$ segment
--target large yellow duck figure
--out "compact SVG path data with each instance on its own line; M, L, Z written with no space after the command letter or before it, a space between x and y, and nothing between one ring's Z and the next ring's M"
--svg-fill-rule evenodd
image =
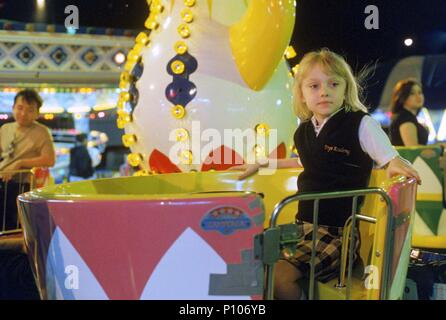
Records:
M120 85L122 91L118 103L118 127L126 130L122 142L133 151L128 158L130 165L140 168L140 174L220 170L225 170L233 165L254 161L260 157L284 158L288 156L292 147L292 136L297 124L292 108L292 76L284 58L292 33L295 19L295 0L148 0L150 15L145 24L148 31L138 34L134 48L129 52Z

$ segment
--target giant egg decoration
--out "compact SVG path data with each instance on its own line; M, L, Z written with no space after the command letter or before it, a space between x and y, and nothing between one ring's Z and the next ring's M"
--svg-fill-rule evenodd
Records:
M128 158L130 164L146 172L162 173L219 170L224 170L235 164L248 163L261 157L284 158L289 155L296 123L292 108L292 78L284 55L292 34L295 17L295 5L293 0L150 0L150 14L145 24L147 31L139 34L134 47L129 53L120 84L122 90L118 104L118 127L125 129L124 144L132 150Z

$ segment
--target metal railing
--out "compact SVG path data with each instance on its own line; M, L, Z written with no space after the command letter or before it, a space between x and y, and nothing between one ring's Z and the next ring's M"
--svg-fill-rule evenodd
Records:
M353 253L352 242L354 243L350 237L349 239L349 233L355 234L353 230L351 232L353 215L347 219L343 232L343 242L342 244L341 255L340 272L337 285L335 286L338 288L342 288L346 287L346 299L348 300L350 297L350 286L346 286L345 281L346 273L347 253ZM361 221L369 223L376 224L377 223L377 219L373 217L368 216L359 214L355 214L356 218ZM349 267L348 273L348 277L347 284L351 283L351 277L352 271ZM352 258L352 255L349 254L348 256L349 262Z
M35 176L36 170L34 169L26 169L28 170L4 171L0 171L0 236L4 235L13 234L21 231L21 227L18 214L17 205L17 196L23 193L35 188L36 182Z
M385 202L387 206L387 220L383 267L382 276L382 284L380 292L380 299L386 299L390 285L389 279L393 246L389 244L393 242L393 205L390 197L382 188L366 188L361 189L321 193L309 193L292 195L284 199L276 205L270 219L270 228L277 228L277 221L280 213L285 206L297 201L314 200L313 209L313 227L312 250L310 265L309 299L314 300L315 272L316 236L318 227L319 201L323 199L345 198L352 197L352 206L351 225L355 226L357 220L375 224L377 222L375 218L356 213L357 207L358 197L373 194L379 195ZM356 228L352 227L350 233L349 249L348 270L348 276L346 288L346 299L350 299L351 278L353 267L353 260ZM266 272L267 280L267 285L266 298L270 300L274 299L274 266L276 261L267 262L267 268ZM346 257L341 255L341 265L340 276L338 286L344 286L345 276L345 265ZM342 250L345 256L344 250Z

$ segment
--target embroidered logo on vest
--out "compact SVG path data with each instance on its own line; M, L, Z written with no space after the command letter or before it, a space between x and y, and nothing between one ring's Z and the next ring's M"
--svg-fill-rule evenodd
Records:
M324 151L329 152L327 153L333 152L347 154L345 155L350 156L351 151L347 149L340 147L336 146L332 146L325 144L324 147Z

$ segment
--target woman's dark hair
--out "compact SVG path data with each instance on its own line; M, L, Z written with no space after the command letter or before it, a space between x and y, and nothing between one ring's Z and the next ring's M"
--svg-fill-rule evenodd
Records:
M412 89L414 85L418 85L422 89L422 85L415 79L410 78L408 79L400 80L394 87L392 95L390 111L394 114L401 112L404 108L404 104L407 99L410 95Z
M14 99L14 106L18 99L18 98L22 97L28 104L32 104L35 103L37 107L38 111L39 110L43 103L43 101L39 94L35 91L30 89L24 89L17 93Z

